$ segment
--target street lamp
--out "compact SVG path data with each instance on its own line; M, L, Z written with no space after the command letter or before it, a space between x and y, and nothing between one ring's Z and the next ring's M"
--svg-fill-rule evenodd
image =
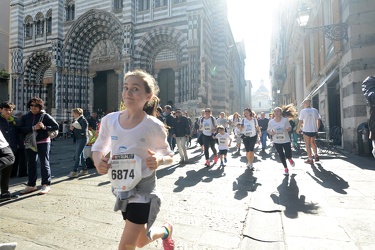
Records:
M306 27L308 23L311 11L310 7L305 3L301 3L299 6L297 13L297 16L300 27L302 27L304 31L308 30L313 32L318 31L322 31L325 36L329 39L335 41L339 41L343 39L348 40L348 27L346 23L340 23L334 24L315 27Z

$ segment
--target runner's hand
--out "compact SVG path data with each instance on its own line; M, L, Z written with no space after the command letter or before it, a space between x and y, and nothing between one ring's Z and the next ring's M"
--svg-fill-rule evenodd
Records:
M94 164L96 167L98 173L101 174L107 174L109 169L111 165L112 164L108 164L108 162L109 158L107 158L103 156L102 156L100 160L96 162L94 162Z
M148 153L150 156L146 158L146 166L151 170L156 170L160 164L159 163L164 160L162 160L162 156L158 154L157 154L149 149L148 148Z

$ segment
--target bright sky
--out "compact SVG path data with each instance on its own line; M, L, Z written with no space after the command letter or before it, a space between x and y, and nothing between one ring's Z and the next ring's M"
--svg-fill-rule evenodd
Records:
M228 12L228 18L231 26L235 41L237 42L244 39L246 52L245 69L245 79L252 81L254 87L258 86L262 78L269 89L269 81L270 47L270 43L272 27L272 7L274 2L279 0L267 0L263 1L253 0L227 0Z

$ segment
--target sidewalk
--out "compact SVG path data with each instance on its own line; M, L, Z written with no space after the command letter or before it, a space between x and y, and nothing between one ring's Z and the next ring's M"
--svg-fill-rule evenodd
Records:
M256 152L257 159L254 165L258 170L253 172L246 170L244 152L241 157L228 156L228 166L219 169L218 163L209 169L204 168L204 159L200 155L200 148L192 148L188 150L192 164L187 165L174 164L158 170L158 186L164 198L156 224L160 225L167 220L173 223L176 249L351 249L375 249L375 172L374 159L351 155L335 158L321 157L321 163L311 166L303 163L303 159L295 158L296 167L290 170L290 177L284 177L281 163L275 161L275 154L270 148L266 150L267 154ZM52 188L49 194L42 196L35 193L23 196L16 200L0 203L0 242L18 242L17 249L117 249L124 224L120 213L113 212L114 198L111 193L107 176L99 176L94 169L90 169L90 175L71 180L65 176L70 172L73 161L74 145L69 138L57 140L52 148L51 159L53 179ZM21 191L26 178L11 179L11 191ZM162 249L161 240L152 243L143 249ZM175 154L175 162L179 162L179 155Z

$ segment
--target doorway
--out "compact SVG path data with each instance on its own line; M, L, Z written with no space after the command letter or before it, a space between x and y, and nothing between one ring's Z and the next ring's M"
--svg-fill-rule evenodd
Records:
M105 114L109 112L117 111L119 106L118 93L118 77L114 70L110 70L106 71L102 71L98 72L96 76L93 80L93 91L94 95L93 106L93 111L98 112L98 114Z
M172 106L173 107L175 100L175 73L173 69L169 68L167 69L161 69L158 75L158 82L160 90L159 95L160 100L160 104L163 108L163 106L168 104Z
M328 101L328 111L329 117L328 121L331 128L335 126L341 127L341 106L340 108L341 101L340 94L339 77L336 77L334 80L327 84L327 88L328 96L327 95Z

